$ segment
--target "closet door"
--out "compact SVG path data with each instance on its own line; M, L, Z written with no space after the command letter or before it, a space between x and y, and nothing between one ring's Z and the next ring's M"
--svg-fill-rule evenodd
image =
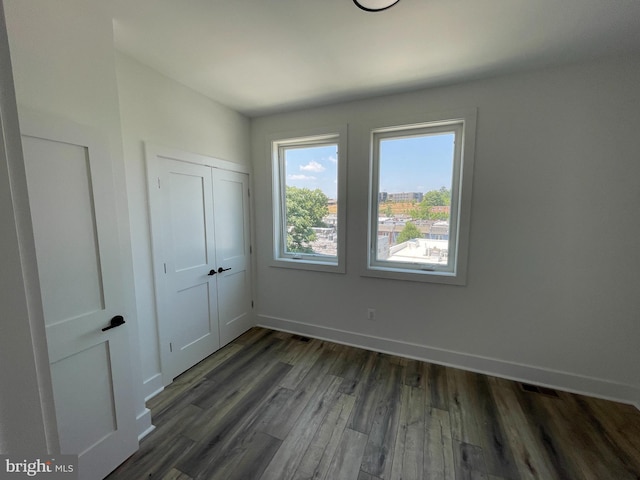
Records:
M168 385L177 376L241 334L253 325L251 298L249 174L227 169L241 166L208 157L162 148L147 146L147 162L159 337L163 384ZM211 165L220 165L226 168L217 168Z
M215 237L215 246L218 269L217 275L219 323L221 347L231 341L252 326L251 311L249 208L249 187L247 174L217 169L212 169L213 181Z
M161 354L164 384L168 384L178 375L218 349L220 345L218 321L217 271L215 253L213 211L213 191L210 167L188 163L168 158L160 158L161 166L159 179L161 230L162 267L164 271L157 293Z

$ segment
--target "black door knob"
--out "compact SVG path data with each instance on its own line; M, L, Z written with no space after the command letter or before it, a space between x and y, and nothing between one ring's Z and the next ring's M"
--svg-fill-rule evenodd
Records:
M225 271L231 270L231 268L226 268L226 269L222 267L219 267L217 272L220 273L224 272Z
M212 269L212 270L209 271L208 275L211 276L215 275L217 273L216 271Z
M110 325L102 329L103 332L108 330L122 325L126 323L122 315L117 315L112 318L110 322Z

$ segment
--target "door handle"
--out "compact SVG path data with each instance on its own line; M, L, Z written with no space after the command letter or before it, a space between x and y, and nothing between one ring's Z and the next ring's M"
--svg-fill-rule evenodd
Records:
M110 322L110 325L102 329L103 332L108 330L122 325L126 323L122 315L117 315L112 318Z
M208 275L211 276L215 275L217 273L216 271L212 269L212 270L209 271Z
M226 269L222 267L219 267L217 273L221 273L225 271L231 270L231 268L226 268Z

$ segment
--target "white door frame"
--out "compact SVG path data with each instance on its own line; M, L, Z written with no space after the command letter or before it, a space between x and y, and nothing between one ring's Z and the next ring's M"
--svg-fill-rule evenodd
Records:
M159 336L157 345L160 359L163 386L169 385L173 380L167 373L164 366L167 362L166 355L166 350L161 343L162 338L160 321L163 317L165 307L160 300L157 286L162 285L164 278L165 249L162 238L162 223L161 200L159 190L160 166L160 159L170 159L182 162L206 166L216 169L226 170L246 174L250 177L250 168L244 165L204 155L187 152L177 149L145 142L145 153L150 216L150 227L154 281L156 286L155 297L155 303Z

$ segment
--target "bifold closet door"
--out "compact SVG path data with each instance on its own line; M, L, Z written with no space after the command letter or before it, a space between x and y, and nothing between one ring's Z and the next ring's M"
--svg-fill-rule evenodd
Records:
M161 257L162 261L155 264L162 270L156 276L159 325L163 378L165 384L244 332L252 326L251 309L249 183L248 174L219 169L166 157L156 157L159 163L158 184L150 186L159 192L159 196L152 196L152 202L159 201L160 208L152 208L152 217L160 219L159 226L153 221L154 237L161 239L155 246L154 257Z

